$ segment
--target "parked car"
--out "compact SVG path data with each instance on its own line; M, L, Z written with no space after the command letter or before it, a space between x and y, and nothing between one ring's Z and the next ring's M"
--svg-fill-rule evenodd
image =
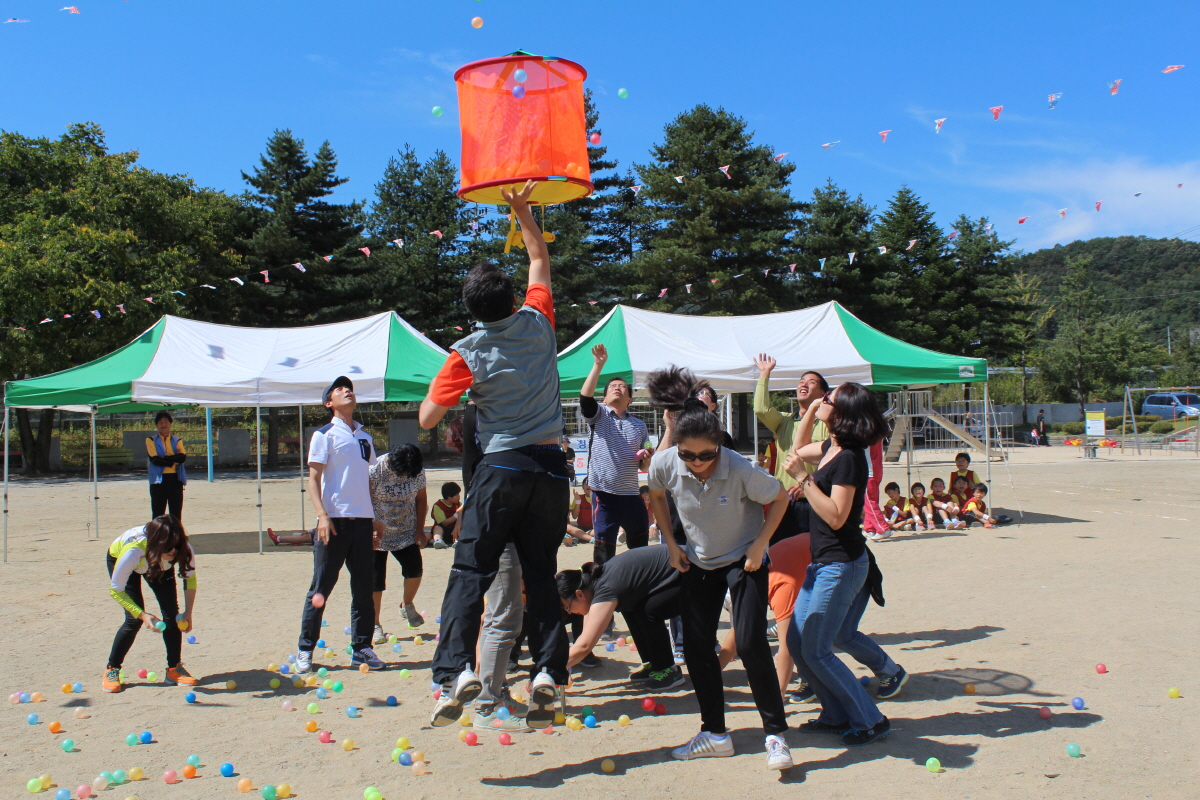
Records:
M1166 420L1172 420L1180 417L1200 415L1200 396L1189 393L1162 393L1149 395L1143 402L1142 415L1155 415Z

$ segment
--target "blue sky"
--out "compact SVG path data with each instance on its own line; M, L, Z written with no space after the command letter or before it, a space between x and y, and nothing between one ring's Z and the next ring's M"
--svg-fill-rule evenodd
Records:
M668 121L699 102L723 107L747 119L758 141L791 154L795 195L804 197L828 178L879 207L904 183L929 203L944 226L961 213L992 218L1000 234L1026 250L1093 236L1136 234L1170 236L1200 224L1200 158L1195 150L1200 119L1200 59L1196 58L1200 5L1192 0L1149 3L1083 2L661 2L546 0L311 1L234 0L0 0L0 16L31 20L0 26L0 128L28 135L58 136L71 121L96 121L114 149L137 149L149 168L192 175L200 184L237 193L274 128L291 128L313 148L327 138L340 157L344 198L369 199L389 157L407 142L424 158L440 147L456 158L459 145L453 70L463 63L520 49L572 58L585 66L599 105L604 141L623 168L642 161ZM1057 109L1048 111L1047 94L1063 92ZM1122 79L1119 95L1109 95L1108 81ZM1188 66L1168 75L1160 71L1172 63ZM441 119L429 114L435 104L448 109ZM941 134L934 134L934 119L947 118ZM81 14L57 11L74 1ZM486 21L478 31L469 22L477 14ZM999 122L987 110L1004 105ZM892 130L885 145L877 131Z

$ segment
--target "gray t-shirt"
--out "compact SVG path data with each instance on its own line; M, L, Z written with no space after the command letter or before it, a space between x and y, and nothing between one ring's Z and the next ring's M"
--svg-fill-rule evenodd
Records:
M649 472L649 486L652 491L670 491L676 503L687 541L686 550L689 562L705 569L723 567L743 558L760 531L763 521L763 506L774 501L782 486L774 477L755 467L735 451L722 448L713 471L705 483L701 483L678 457L676 446L658 452L653 456Z

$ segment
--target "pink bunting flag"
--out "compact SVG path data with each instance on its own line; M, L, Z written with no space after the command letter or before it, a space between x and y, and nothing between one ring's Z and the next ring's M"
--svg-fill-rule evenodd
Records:
M72 318L72 315L70 314L64 314L63 317L64 319L68 319Z
M443 237L443 233L439 230L433 230L435 231L430 231L430 235L436 236L440 241Z
M270 283L269 276L269 270L263 270L259 272L264 276L264 283Z
M885 254L888 252L886 246L880 246L879 245L878 250L880 254Z
M1018 224L1023 224L1030 218L1027 216L1023 216L1018 219Z
M95 316L96 320L101 318L101 314L102 313L97 310L93 310L91 313Z
M684 176L682 175L678 175L680 176L675 176L674 179L677 183L682 184Z
M13 23L26 23L30 21L28 19L12 18L8 18L4 24ZM22 327L21 330L25 330Z
M773 156L773 160L777 163L780 163L788 154L787 152L783 152L777 154Z
M117 307L119 309L120 313L125 314L126 312L124 306L124 304L118 304Z
M883 143L886 143L888 134L892 131L889 128L888 130L880 131L879 134Z
M947 118L943 118L935 120L935 133L939 133L943 125Z
M201 288L206 288L214 290L216 289L216 287L212 285L207 284L203 284L202 283Z
M993 223L989 223L984 226L984 230L990 232L993 227Z
M635 300L640 300L644 295L645 294L640 292L635 295Z
M370 257L371 251L369 247L361 247L363 248L359 248L358 247L359 251L363 252L366 257Z
M1117 79L1117 80L1109 82L1108 86L1111 95L1117 95L1119 91L1119 86L1123 79Z
M1058 211L1058 213L1060 217L1060 219L1065 218L1065 217L1067 213L1068 209L1064 208Z
M1102 203L1105 201L1101 200L1103 201L1096 201L1094 205L1095 205L1095 209L1098 213L1101 209Z
M463 330L461 326L455 326L454 329L461 332Z
M392 243L399 247L403 247L403 238L399 238L391 241ZM473 223L473 229L477 227L477 223Z
M1163 73L1168 73L1183 69L1185 65L1171 65L1162 70Z
M643 187L640 185L634 185L629 187L636 197L638 195Z
M334 256L330 255L329 255L321 257L327 262L330 262Z
M840 139L836 141L830 142L822 144L821 147L824 149L832 149L836 144L840 143Z
M239 277L234 277L230 278L230 280L236 283L240 286L244 285L244 281Z
M668 290L667 288L662 288L658 296L661 298L665 296L667 294Z
M44 324L53 322L54 321L50 318L45 318L38 324Z
M726 165L717 168L728 178L726 179L731 179L729 172L731 165Z
M685 286L687 293L691 294L692 285L694 284L685 284Z
M152 297L147 297L143 299L148 303L153 304L154 304L154 301Z
M794 273L797 266L798 265L794 263L788 265L789 267L789 271L790 273Z
M1003 109L1002 105L999 106L991 107L989 109L993 117L993 120L998 120Z
M955 240L959 235L959 231L955 230L952 230L947 238L951 241Z
M907 251L911 250L916 244L918 240L910 240L906 250Z
M292 266L298 269L302 273L306 272L306 268L299 262L292 264Z
M592 306L596 305L598 301L592 300L594 301L588 301L590 306L591 304Z
M68 11L72 14L78 14L80 13L79 9L75 6L67 6L69 7L64 7L59 10L62 11Z
M718 283L718 279L716 278L712 278L710 282L714 284Z

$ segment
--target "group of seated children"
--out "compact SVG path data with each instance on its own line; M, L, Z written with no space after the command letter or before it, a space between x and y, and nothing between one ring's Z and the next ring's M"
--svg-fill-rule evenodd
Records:
M563 546L574 546L579 543L591 543L593 539L592 531L593 527L593 507L590 488L585 479L580 486L578 491L572 491L568 513L566 532L563 541Z
M889 482L884 488L888 498L882 507L891 531L875 538L885 538L898 530L935 530L938 519L948 531L966 527L972 522L980 522L987 528L996 527L996 521L988 512L985 499L988 489L970 468L970 457L965 453L959 453L955 459L957 470L950 475L952 490L947 494L946 483L940 478L933 478L927 497L926 488L920 481L912 485L910 498L903 497L897 482Z

